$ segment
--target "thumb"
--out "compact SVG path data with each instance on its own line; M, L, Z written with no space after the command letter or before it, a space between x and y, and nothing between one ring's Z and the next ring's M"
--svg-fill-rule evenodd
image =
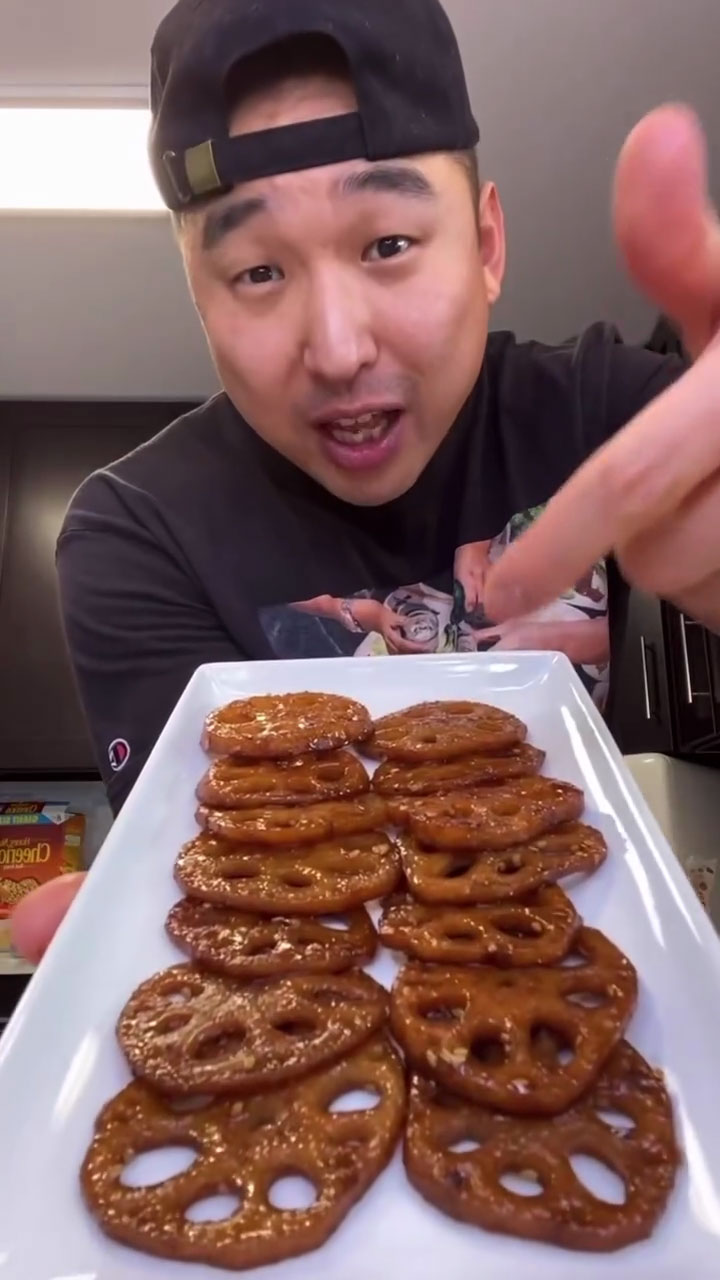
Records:
M635 282L660 308L680 325L692 355L698 357L720 325L720 224L709 197L707 145L699 119L688 106L666 105L648 114L630 134L619 157L614 186L614 223L619 246Z
M86 872L64 874L48 882L22 899L13 914L11 924L12 943L16 950L34 964L39 962L86 878Z

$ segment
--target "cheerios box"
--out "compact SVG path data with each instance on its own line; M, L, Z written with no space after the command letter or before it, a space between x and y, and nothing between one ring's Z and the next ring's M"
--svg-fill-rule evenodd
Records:
M19 972L29 970L14 954L11 947L9 919L17 903L27 894L57 876L82 869L85 820L83 815L71 812L66 801L0 801L0 972Z

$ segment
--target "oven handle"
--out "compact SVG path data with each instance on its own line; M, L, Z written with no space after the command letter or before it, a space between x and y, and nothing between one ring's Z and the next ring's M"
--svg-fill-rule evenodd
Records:
M644 699L646 720L650 721L653 717L648 666L648 645L644 635L640 637L641 645L641 659Z
M713 696L709 691L694 691L690 667L689 650L687 632L687 626L692 625L699 625L689 621L684 614L680 613L681 644L686 688L686 699L689 706L693 707L697 698Z

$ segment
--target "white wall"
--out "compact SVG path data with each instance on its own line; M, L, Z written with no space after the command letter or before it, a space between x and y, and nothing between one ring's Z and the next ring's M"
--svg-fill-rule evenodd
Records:
M0 396L111 397L190 398L211 393L217 386L201 329L188 295L169 217L17 216L0 216Z
M610 187L616 158L627 132L646 111L665 100L691 101L703 116L710 136L716 189L720 197L720 85L716 54L720 46L720 0L502 0L445 0L459 32L483 139L481 150L484 172L498 181L507 216L510 257L506 295L496 320L529 335L556 340L598 317L616 320L629 338L643 337L653 315L625 280L616 261L609 222Z
M720 0L525 0L445 0L460 37L482 135L482 171L498 180L506 208L510 246L510 267L506 294L496 312L496 323L542 339L561 339L598 316L615 320L631 340L643 337L652 323L653 311L634 295L615 262L608 217L609 191L615 156L628 129L650 107L671 97L693 101L707 122L716 176L720 173L720 82L716 56L720 43ZM0 217L0 396L191 396L207 394L216 383L189 300L169 225L161 218ZM131 98L143 97L149 34L166 0L82 0L0 1L0 94L17 96L37 85L104 86Z

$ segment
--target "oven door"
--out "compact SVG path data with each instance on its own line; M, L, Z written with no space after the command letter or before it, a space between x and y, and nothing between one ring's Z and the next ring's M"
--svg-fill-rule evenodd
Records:
M678 752L685 753L717 749L719 745L720 725L720 639L691 618L675 609L668 607L665 614L673 692L673 706Z

